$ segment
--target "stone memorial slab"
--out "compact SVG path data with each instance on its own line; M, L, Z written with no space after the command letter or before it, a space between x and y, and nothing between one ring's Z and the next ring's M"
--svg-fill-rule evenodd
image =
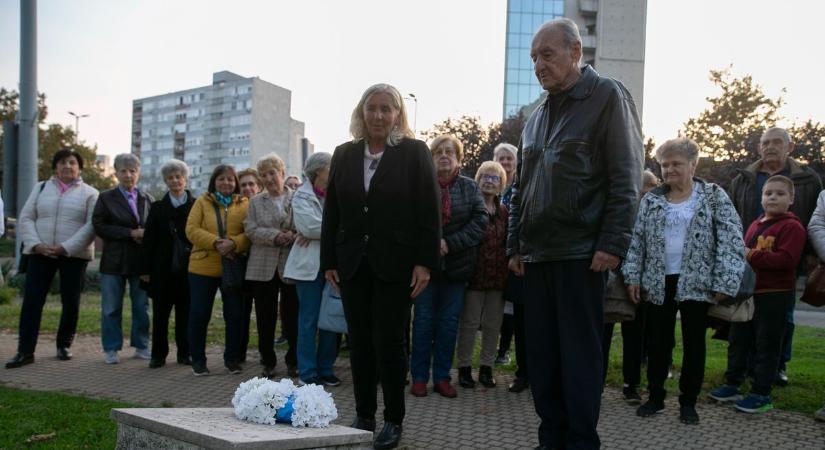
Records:
M370 448L373 436L371 432L335 425L324 428L296 428L286 424L266 425L247 422L236 418L232 408L125 408L112 410L110 417L118 423L117 449L127 450L160 448L182 450L208 449L213 450L231 449L246 450L353 449Z

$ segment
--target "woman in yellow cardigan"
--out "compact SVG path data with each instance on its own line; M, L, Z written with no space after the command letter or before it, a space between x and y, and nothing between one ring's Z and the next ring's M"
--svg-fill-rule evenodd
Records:
M220 289L222 298L225 327L225 340L224 363L227 369L234 374L240 373L242 369L240 364L242 347L244 312L241 290L245 269L246 254L250 246L250 241L244 233L243 223L247 213L248 199L240 195L238 178L233 168L227 165L219 165L214 170L209 181L208 192L198 198L191 210L186 227L186 236L193 244L189 264L189 277L191 302L188 333L193 372L196 377L210 374L206 364L205 348L207 331L216 292Z

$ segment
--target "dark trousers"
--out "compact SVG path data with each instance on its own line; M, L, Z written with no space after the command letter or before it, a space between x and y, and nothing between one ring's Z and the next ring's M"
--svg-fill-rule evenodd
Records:
M515 356L517 367L515 372L515 376L526 380L529 379L528 374L528 369L526 343L525 322L525 307L523 303L514 303L513 328L515 339Z
M223 288L221 277L210 277L189 273L190 299L190 309L188 329L189 347L193 364L206 364L205 348L208 329L216 293L220 289L222 298L223 310L223 316L225 323L225 349L223 357L225 364L240 361L243 324L243 301L241 295L240 288Z
M297 295L294 285L285 284L276 273L270 281L248 281L251 285L254 298L260 354L263 365L267 367L276 367L277 360L274 348L275 331L278 315L279 296L281 303L289 301L297 302ZM289 344L289 349L285 359L288 366L297 366L296 348L297 344L297 330L293 330L292 334L286 333ZM282 320L282 324L286 322Z
M684 301L677 303L675 297L679 275L666 275L665 298L663 305L648 304L647 321L646 325L649 335L648 377L650 400L659 403L664 401L666 394L664 384L667 378L675 340L674 335L677 310L680 314L683 346L683 356L679 386L681 394L679 398L680 405L691 406L695 405L703 381L705 365L706 351L705 333L709 303L698 301Z
M638 387L641 381L641 366L644 347L645 331L645 324L647 303L643 302L637 306L634 320L630 321L621 322L622 346L622 363L623 383L629 386ZM612 342L614 327L614 323L605 323L603 346L604 358L604 371L603 380L606 380L606 376L609 364L609 355Z
M498 352L499 355L503 355L510 349L514 333L514 315L505 313L502 319L502 323L500 329L500 334Z
M62 308L57 335L56 347L70 347L76 332L79 311L80 295L83 288L88 261L83 259L67 257L52 258L40 255L30 255L26 277L23 301L20 315L18 353L33 354L37 343L44 305L55 274L59 271L60 275L60 291Z
M377 409L376 381L380 379L385 407L384 420L401 425L405 415L405 379L408 367L404 333L405 325L409 320L412 301L409 283L386 282L378 278L367 262L363 261L353 278L341 281L340 286L344 310L348 325L348 340L357 416L364 418L373 418Z
M244 321L242 335L241 361L245 361L247 352L250 333L251 312L252 312L254 301L254 295L252 291L251 282L245 282L242 288L241 295L243 299L244 309Z
M152 345L151 354L153 359L165 359L169 352L168 335L169 321L172 310L175 310L175 340L177 348L177 360L186 360L189 356L188 331L188 324L190 305L190 293L187 273L170 279L168 285L162 286L152 298Z
M732 324L729 335L728 360L728 366L725 375L727 385L740 386L746 377L751 349L755 347L755 351L752 355L754 382L751 389L752 393L767 396L771 394L771 389L779 366L783 340L786 324L785 312L789 303L795 302L794 291L754 294L755 309L752 321Z
M297 366L297 350L298 328L299 303L296 286L293 284L285 284L282 288L279 303L281 326L281 335L287 339L288 345L288 349L285 358L287 365L292 366Z
M597 428L601 401L602 371L603 306L608 272L599 273L590 271L590 260L577 260L545 263L526 263L524 284L526 344L532 394L536 411L541 420L539 431L539 444L570 449L596 449L601 446Z

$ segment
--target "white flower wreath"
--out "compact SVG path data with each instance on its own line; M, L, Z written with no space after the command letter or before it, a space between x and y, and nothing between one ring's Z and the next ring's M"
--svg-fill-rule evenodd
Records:
M256 377L240 384L233 397L232 402L236 416L240 419L263 424L275 424L277 411L282 408L291 406L292 412L290 417L292 426L297 427L328 427L331 421L337 419L337 410L330 393L326 392L322 386L311 384L300 387L296 387L290 379L283 379L277 382L264 378Z

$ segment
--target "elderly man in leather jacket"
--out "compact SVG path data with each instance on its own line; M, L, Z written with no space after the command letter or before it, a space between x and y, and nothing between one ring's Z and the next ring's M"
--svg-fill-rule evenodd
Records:
M599 448L600 442L596 427L599 415L603 366L602 360L603 306L608 270L616 267L628 248L635 214L643 161L643 148L639 118L631 95L620 82L600 76L591 66L580 67L581 39L576 24L568 19L556 19L543 25L533 38L531 53L538 81L548 93L547 100L537 108L528 120L522 135L519 156L519 174L511 207L508 247L510 270L525 277L525 306L527 358L535 407L541 421L539 429L539 448Z
M803 225L807 227L817 203L818 196L822 188L820 176L813 170L788 156L795 147L786 129L773 127L765 130L760 139L759 148L760 159L743 169L739 170L737 176L732 180L729 190L729 194L744 225L751 223L763 213L761 202L763 185L768 178L774 175L783 175L793 180L795 195L790 211L797 215ZM783 386L788 384L786 369L792 353L792 340L794 332L794 314L795 304L791 303L786 310L786 322L780 366L776 378L776 383ZM805 248L801 268L805 270L812 270L819 261L809 243Z

